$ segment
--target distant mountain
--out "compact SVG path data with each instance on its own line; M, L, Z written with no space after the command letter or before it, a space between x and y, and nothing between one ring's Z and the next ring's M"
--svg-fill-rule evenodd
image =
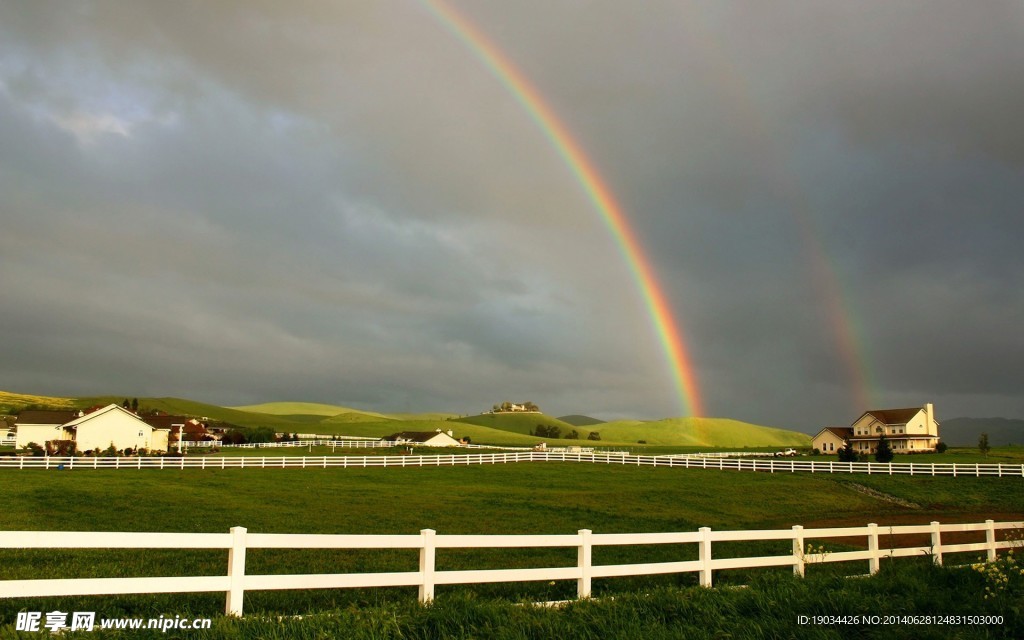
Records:
M1018 419L996 418L974 418L961 417L941 421L939 431L941 440L951 446L977 446L980 433L988 433L989 442L991 446L1003 446L1011 444L1019 445L1024 444L1024 420Z
M574 426L588 426L602 424L606 422L601 420L584 415L573 414L565 416L559 417L557 419Z

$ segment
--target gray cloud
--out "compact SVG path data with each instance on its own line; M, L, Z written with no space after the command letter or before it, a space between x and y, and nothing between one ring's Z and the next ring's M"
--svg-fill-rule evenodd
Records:
M71 9L42 4L0 6L0 326L0 389L57 394L185 395L222 403L291 399L346 403L377 410L479 410L501 399L531 399L550 412L657 418L680 412L680 403L641 296L614 239L544 134L475 56L418 3L94 3ZM616 2L474 3L458 6L532 81L576 137L621 203L688 338L708 413L807 430L856 418L858 367L879 407L935 402L941 415L1023 415L1018 327L1024 314L1020 238L1024 151L1021 30L1024 14L1016 3L899 2L735 4L693 1L650 4L643 12Z

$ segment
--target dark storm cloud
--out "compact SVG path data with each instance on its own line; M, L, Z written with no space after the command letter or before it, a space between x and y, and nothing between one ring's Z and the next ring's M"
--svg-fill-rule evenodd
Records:
M502 85L418 3L94 3L68 8L38 3L0 6L0 257L4 335L0 387L26 392L185 395L223 403L289 399L347 403L379 410L480 410L502 399L531 399L550 412L658 418L680 411L659 343L619 248L548 141ZM459 7L525 72L578 139L624 207L687 336L710 413L807 430L856 418L856 375L867 379L879 407L935 402L941 414L1024 415L1017 327L1024 318L1020 251L1024 158L1024 50L1018 45L1024 14L1018 3L907 2L742 4L689 1L634 7L618 2L474 3ZM837 299L846 311L844 327L828 310ZM844 353L843 336L855 338L854 362Z

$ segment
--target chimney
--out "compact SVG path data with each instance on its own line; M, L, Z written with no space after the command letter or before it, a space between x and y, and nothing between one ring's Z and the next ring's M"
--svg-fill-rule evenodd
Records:
M926 415L926 429L928 433L933 433L934 417L934 408L932 403L925 403L924 408Z
M448 429L447 434L449 437L454 437L453 434L453 430L449 430Z

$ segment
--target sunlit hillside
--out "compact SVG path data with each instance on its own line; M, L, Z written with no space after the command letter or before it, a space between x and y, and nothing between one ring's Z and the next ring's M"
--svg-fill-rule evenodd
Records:
M810 436L792 431L755 425L730 419L684 417L647 422L631 421L618 421L604 424L595 429L601 436L602 441L643 442L653 445L667 445L713 447L804 447L810 446Z

